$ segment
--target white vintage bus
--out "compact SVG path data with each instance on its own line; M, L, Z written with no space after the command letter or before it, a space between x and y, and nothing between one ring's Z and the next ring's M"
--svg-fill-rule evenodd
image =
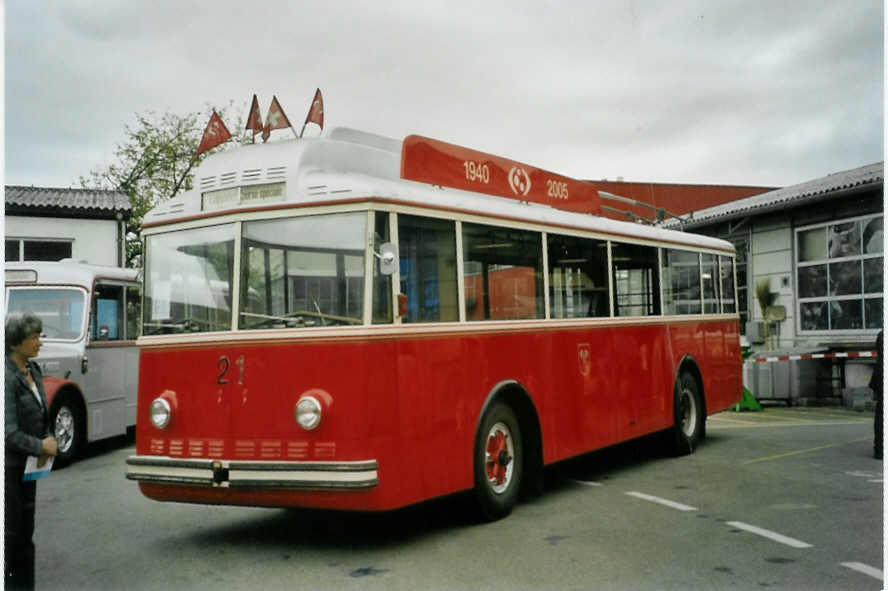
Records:
M135 424L138 380L138 350L136 346L140 323L141 291L137 270L93 265L67 259L60 262L33 262L5 263L6 314L32 312L43 320L42 348L36 360L43 372L50 417L59 445L59 460L69 463L80 453L86 443L123 434Z

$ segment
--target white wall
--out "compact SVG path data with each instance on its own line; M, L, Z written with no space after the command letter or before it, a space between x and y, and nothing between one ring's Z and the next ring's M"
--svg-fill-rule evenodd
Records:
M72 240L72 258L95 264L117 266L120 247L118 240L118 222L114 220L101 220L64 218L14 216L4 216L5 228L5 238L10 239L43 239L52 238Z

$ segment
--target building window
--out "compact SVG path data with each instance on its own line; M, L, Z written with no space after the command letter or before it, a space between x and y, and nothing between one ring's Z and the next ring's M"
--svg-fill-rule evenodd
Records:
M719 271L721 291L722 313L735 313L734 288L734 277L731 257L727 256L719 256Z
M736 252L735 266L736 270L737 294L737 311L740 317L740 335L746 335L746 327L749 320L749 314L748 263L749 239L748 235L739 236L735 235L727 239L735 246Z
M5 261L10 262L21 261L20 246L20 240L5 240Z
M5 241L5 262L28 261L58 261L62 259L72 257L72 241L66 240L42 240L9 239Z
M836 331L873 331L881 328L883 313L883 216L879 214L796 229L796 257L799 327L802 332Z

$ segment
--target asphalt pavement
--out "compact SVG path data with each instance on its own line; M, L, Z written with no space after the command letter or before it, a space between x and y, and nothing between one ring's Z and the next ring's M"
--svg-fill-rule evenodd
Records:
M135 483L125 480L125 458L134 452L131 437L92 446L86 458L38 483L37 532L37 589L403 589L881 589L883 573L883 464L872 458L872 414L837 409L771 407L760 413L722 413L708 419L708 439L690 456L672 458L663 454L656 436L592 453L547 469L544 495L519 505L508 519L480 525L469 517L464 496L449 497L392 512L373 514L156 503L141 496Z

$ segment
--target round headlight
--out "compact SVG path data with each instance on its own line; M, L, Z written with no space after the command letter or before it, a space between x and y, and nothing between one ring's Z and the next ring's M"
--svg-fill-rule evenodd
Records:
M171 418L171 408L169 403L166 399L159 397L154 400L151 404L150 411L150 420L153 426L158 429L163 429L168 426Z
M311 396L303 396L297 403L295 409L295 418L298 424L305 430L312 430L318 427L321 421L322 408L318 400Z

